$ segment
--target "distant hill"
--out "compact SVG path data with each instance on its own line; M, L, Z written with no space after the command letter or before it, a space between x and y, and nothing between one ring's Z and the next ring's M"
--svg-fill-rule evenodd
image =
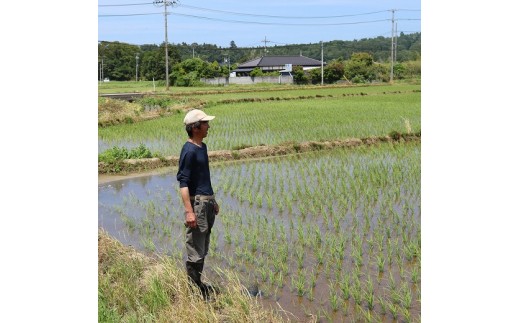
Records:
M235 47L221 47L211 44L190 44L182 43L173 45L178 50L182 60L193 57L197 57L210 62L216 61L220 63L223 62L225 57L230 57L232 63L242 63L260 56L275 55L301 55L316 59L321 59L321 48L319 43L281 45L277 45L269 47L255 47L251 48ZM324 53L324 61L341 58L346 60L350 58L351 54L355 52L367 52L371 54L376 61L382 62L390 60L391 42L390 37L379 36L375 38L366 38L350 41L336 40L323 43ZM406 61L419 59L421 55L421 33L406 34L402 33L397 38L396 42L397 54L397 61ZM141 50L145 49L147 45L142 45Z

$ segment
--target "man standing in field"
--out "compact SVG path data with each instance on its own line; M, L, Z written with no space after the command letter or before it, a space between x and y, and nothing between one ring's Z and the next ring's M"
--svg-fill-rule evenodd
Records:
M189 279L199 287L204 297L208 298L209 287L201 282L201 275L203 270L205 257L208 252L210 241L210 235L216 216L219 212L219 206L215 200L210 178L209 162L206 144L202 141L208 135L209 121L216 117L206 115L202 110L194 109L188 112L183 120L189 138L181 150L177 178L180 184L180 191L185 210L186 239L187 255L186 268Z

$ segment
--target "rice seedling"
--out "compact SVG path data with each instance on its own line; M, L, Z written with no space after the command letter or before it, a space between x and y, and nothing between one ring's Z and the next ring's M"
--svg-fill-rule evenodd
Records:
M386 315L387 311L387 301L382 297L384 296L378 295L377 297L377 301L381 309L381 313L382 315Z
M379 255L376 257L377 263L377 265L379 273L383 273L384 271L385 264L386 260L384 256L383 255Z
M415 285L419 283L420 277L420 270L418 265L417 265L413 267L412 266L411 275L411 282Z
M393 319L396 320L398 316L399 307L392 301L386 303L386 306L388 310L391 314Z
M297 275L292 277L291 280L291 284L293 289L296 290L298 296L300 296L300 297L304 295L306 290L305 285L305 276L302 270L300 270L297 274Z
M365 296L364 294L365 298L368 307L371 311L374 307L374 303L375 299L374 292L373 284L370 278L371 277L369 277L366 283Z
M412 292L408 285L404 282L403 281L401 288L400 287L399 299L401 304L405 309L409 309L411 308L412 300Z
M308 300L312 302L312 300L313 302L315 298L314 295L314 287L312 286L310 286L308 290L307 295Z
M339 298L336 292L335 291L334 286L330 286L329 295L329 302L330 300L331 307L334 312L338 311L339 307Z
M409 309L407 308L402 308L401 312L402 312L404 320L404 322L409 323L411 322L411 314Z
M339 283L340 284L339 286L342 293L342 297L345 301L349 300L350 296L351 296L350 281L350 276L348 273L344 273Z
M316 261L318 265L322 265L324 263L325 249L322 247L318 247L314 249L314 253L316 260Z
M361 305L363 300L363 296L362 291L360 284L358 280L355 280L351 288L351 295L354 300L356 304Z

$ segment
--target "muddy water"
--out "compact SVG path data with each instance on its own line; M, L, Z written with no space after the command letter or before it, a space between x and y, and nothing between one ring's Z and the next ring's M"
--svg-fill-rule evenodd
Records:
M359 184L348 183L352 192L358 184L358 196L350 199L364 201L351 208L345 208L345 204L337 200L326 201L324 209L309 210L297 206L303 201L294 201L292 213L275 202L269 207L265 201L257 202L256 196L244 197L247 193L228 192L224 187L268 185L258 188L259 195L269 191L280 197L287 191L304 191L302 178L308 178L308 174L300 174L303 165L292 160L291 164L257 163L252 166L240 163L234 166L212 168L212 180L221 209L212 233L212 242L205 272L209 279L218 279L211 268L231 268L239 274L246 287L262 291L258 299L264 306L289 312L287 317L293 321L345 322L365 320L362 312L369 312L365 298L359 302L352 296L346 301L337 296L342 293L339 283L344 275L358 276L362 287L366 289L367 280L372 281L374 294L399 307L395 321L389 309L374 300L372 315L384 322L404 321L406 313L415 319L420 317L420 284L412 284L411 273L421 267L417 259L405 260L404 246L420 236L420 195L415 181L413 185L396 183L385 191L377 188L370 190L370 181ZM111 181L100 180L98 195L98 225L124 244L133 246L140 251L163 253L182 260L185 254L184 241L183 208L178 195L178 183L172 170L167 172L129 178L117 178ZM315 233L322 238L321 249L345 239L343 249L325 253L325 261L319 265L315 246L310 243L301 243L302 239L315 240ZM392 255L386 258L384 274L379 272L376 262L378 236L373 233L379 229L385 238L384 255ZM277 277L263 277L263 268L270 272L279 265L276 261L285 249L288 254L282 282L278 283ZM299 297L294 283L299 275L303 275L307 287L312 276L316 280L311 294L308 290ZM317 169L341 165L343 156L336 160L332 157L326 162L322 159L314 160ZM362 241L363 264L357 268L352 257L357 241ZM406 309L399 299L407 288L412 292L413 303ZM327 185L340 186L349 179L323 175ZM402 170L411 171L405 164L388 171L389 179L393 173L404 178ZM356 171L363 172L370 161L362 154ZM308 186L310 195L320 194L317 183ZM346 175L361 176L350 167L343 167ZM330 301L335 294L339 299L336 311ZM393 164L392 159L386 158L379 165ZM334 215L342 220L334 227ZM238 182L226 183L232 177L239 178ZM395 242L394 253L388 251ZM371 229L362 234L364 226ZM274 179L272 174L284 174ZM246 182L247 178L254 178L253 182ZM258 245L252 245L250 241L257 241ZM300 252L302 261L297 258Z

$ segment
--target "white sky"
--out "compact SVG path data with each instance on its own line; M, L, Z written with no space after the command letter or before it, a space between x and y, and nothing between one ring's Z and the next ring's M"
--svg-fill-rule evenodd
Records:
M179 0L178 5L166 7L170 14L167 18L168 43L201 43L214 44L221 47L228 47L232 40L240 47L249 47L264 46L264 40L270 41L267 46L303 43L316 43L320 41L349 40L381 36L390 37L392 28L392 9L396 9L394 16L397 26L397 31L406 33L421 32L421 0L395 0L391 1L371 0L291 0L287 1L273 0L254 1L232 0L219 1L201 0ZM153 1L137 0L98 0L98 41L117 41L139 45L146 44L161 44L165 39L164 6L154 6Z

